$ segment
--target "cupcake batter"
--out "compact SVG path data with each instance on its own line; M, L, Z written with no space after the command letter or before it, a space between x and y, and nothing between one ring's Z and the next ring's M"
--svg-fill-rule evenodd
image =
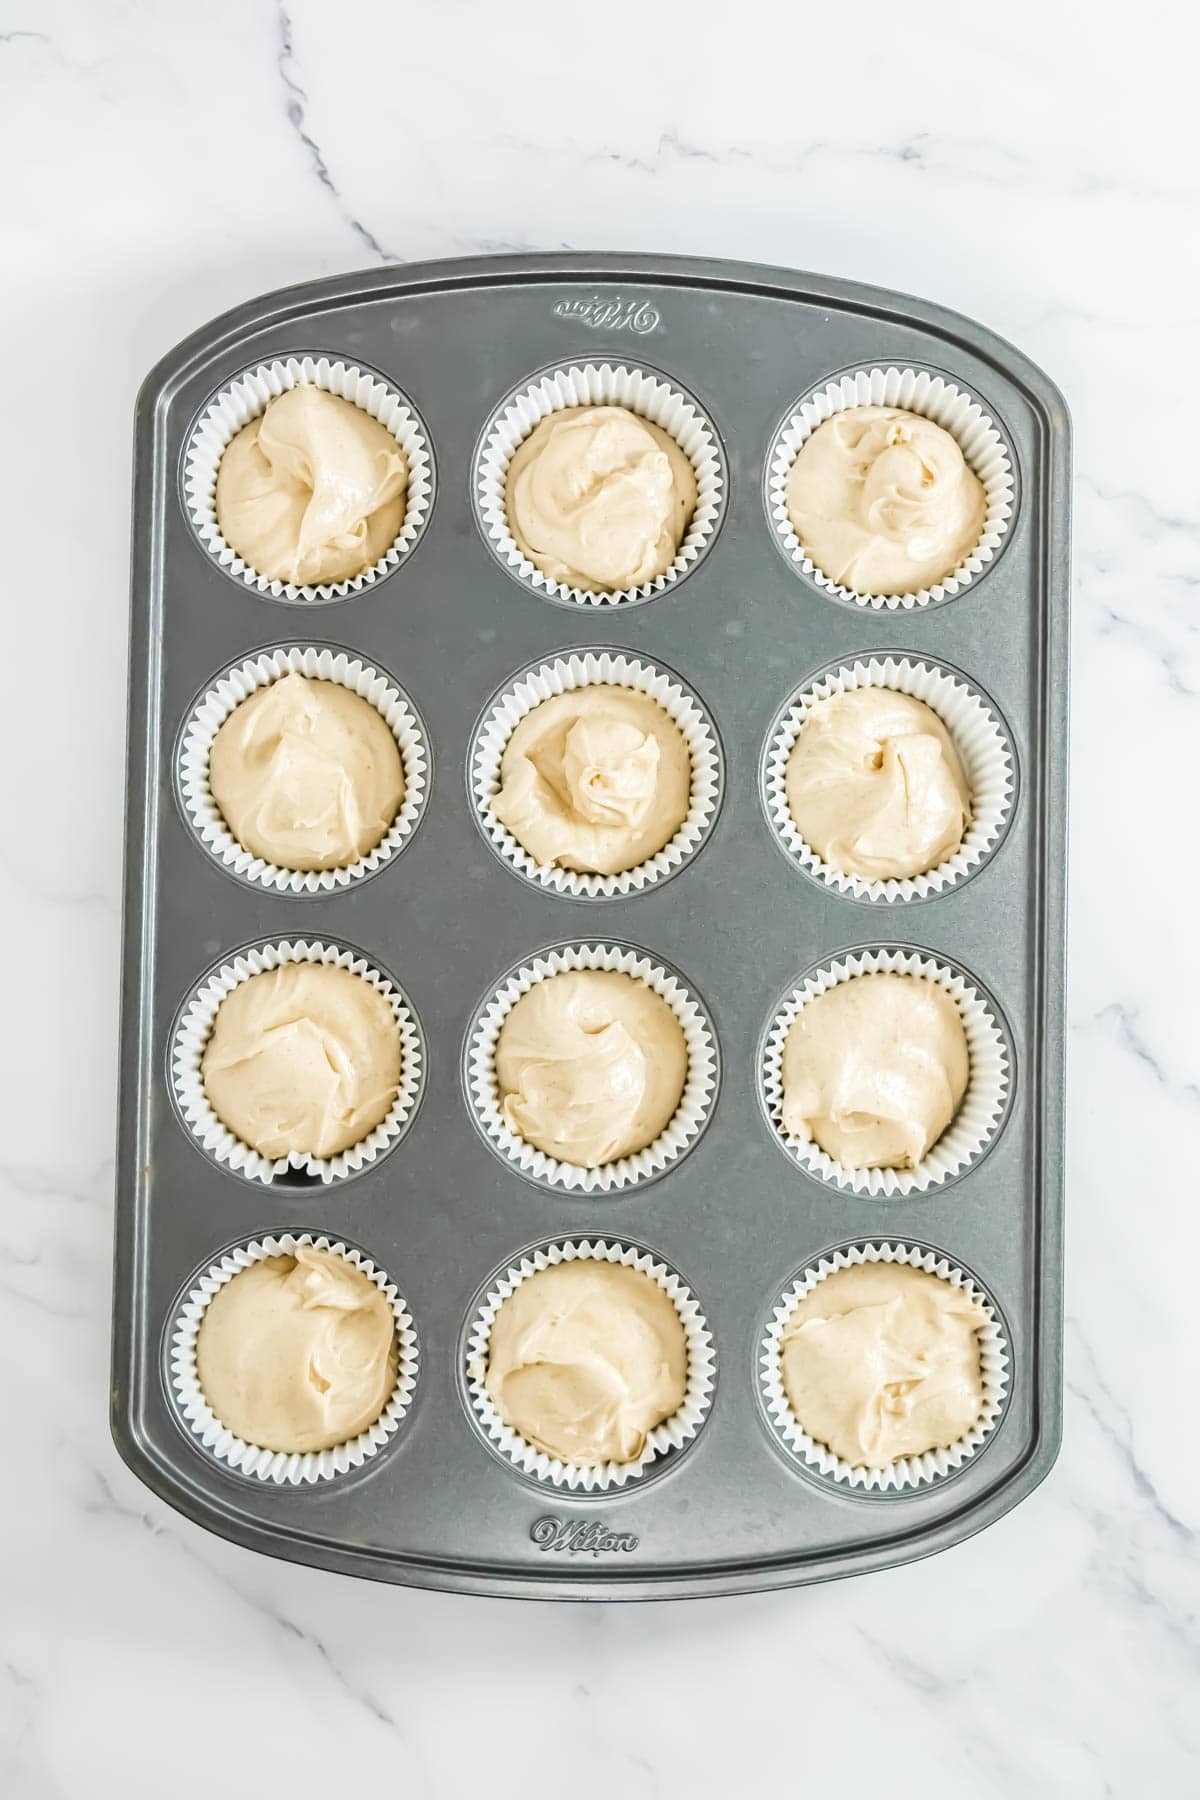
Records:
M501 760L501 786L490 809L540 865L610 875L638 866L669 842L687 817L690 801L690 756L682 732L664 709L647 694L613 685L597 684L552 697L531 710L514 728Z
M500 1029L495 1058L503 1119L512 1131L548 1155L576 1166L597 1167L641 1150L661 1134L678 1109L687 1073L687 1050L682 1028L670 1005L644 981L618 971L582 970L560 972L534 984L513 1006Z
M895 408L860 406L835 415L818 427L800 448L786 481L785 500L791 524L804 549L826 577L863 596L912 594L931 587L950 575L978 544L986 515L986 494L953 436L929 419Z
M407 457L391 433L359 406L314 386L302 383L270 401L264 412L235 435L221 456L216 485L216 518L223 537L249 567L262 576L302 585L334 583L359 575L379 561L395 541L403 524L408 473Z
M919 699L883 687L865 687L831 695L812 706L789 755L785 780L788 809L805 842L834 870L875 880L916 876L935 867L957 851L971 818L970 793L953 743L939 716Z
M542 572L557 582L585 590L612 591L636 588L657 578L672 565L696 506L697 488L692 464L673 436L652 422L618 406L575 407L549 414L514 451L507 474L506 505L510 531L521 552Z
M305 1454L352 1440L380 1417L396 1384L398 1360L394 1316L387 1298L371 1279L340 1255L303 1244L292 1254L263 1259L238 1273L214 1295L201 1321L196 1348L198 1382L210 1407L225 1428L249 1443L273 1451Z
M491 1330L485 1387L502 1419L530 1443L549 1455L576 1466L632 1462L642 1454L648 1433L682 1406L688 1376L685 1332L673 1302L653 1278L626 1265L583 1259L548 1267L525 1279L500 1307Z
M290 672L246 698L222 723L211 746L209 776L211 792L232 834L246 850L272 864L289 870L322 870L351 865L372 850L388 831L403 801L404 771L395 738L376 708L341 684Z
M274 1161L294 1153L330 1158L357 1143L385 1118L397 1095L401 1069L401 1039L396 1019L385 996L362 976L332 965L296 961L247 978L229 993L218 1009L202 1061L203 1085L218 1119L245 1144Z
M814 1142L844 1168L915 1168L950 1125L965 1093L970 1069L966 1036L955 1000L935 980L901 974L869 973L844 980L806 1003L787 1033L782 1057L783 1127L788 1137Z
M782 1384L795 1417L807 1434L852 1467L885 1468L898 1460L956 1444L976 1427L984 1404L979 1332L987 1322L986 1310L959 1287L925 1271L902 1264L868 1263L834 1270L799 1301L786 1322L781 1339Z

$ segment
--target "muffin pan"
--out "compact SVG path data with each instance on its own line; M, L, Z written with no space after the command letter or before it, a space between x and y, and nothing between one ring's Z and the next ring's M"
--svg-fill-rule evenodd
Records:
M776 269L685 259L578 255L492 258L375 270L262 297L203 328L155 367L138 398L133 547L127 862L112 1404L117 1447L146 1484L195 1521L248 1547L318 1566L410 1584L495 1594L610 1599L727 1593L799 1583L896 1564L960 1542L1017 1503L1046 1475L1058 1448L1061 1409L1062 1081L1069 424L1060 393L1026 358L968 319L885 291ZM763 1101L763 1049L782 995L856 953L916 955L953 970L988 1003L1003 1039L1007 1087L985 1151L922 1192L854 1192L793 1160ZM346 951L394 981L421 1034L422 1092L396 1141L346 1179L294 1166L251 1181L202 1146L173 1092L174 1041L190 999L241 954L283 944ZM488 1141L471 1094L471 1035L511 973L565 949L613 946L679 978L701 1007L713 1057L703 1122L653 1178L591 1189L538 1179ZM172 1379L172 1350L194 1292L213 1268L291 1232L351 1246L394 1284L420 1346L420 1376L382 1451L309 1482L230 1463L192 1426ZM470 1361L483 1297L550 1245L612 1246L666 1268L700 1307L712 1357L695 1429L644 1478L600 1488L545 1479L499 1452L472 1409ZM713 738L717 789L699 841L665 878L592 895L528 878L480 830L472 752L485 710L533 668L611 652L700 698ZM990 1296L1005 1356L1003 1405L973 1455L941 1461L927 1480L895 1488L824 1479L773 1417L763 1388L762 1351L779 1299L824 1260L868 1245L936 1259ZM917 893L840 890L780 844L767 795L771 739L788 705L832 670L889 661L935 670L993 704L1012 768L1004 827L964 877ZM196 822L188 721L231 670L293 653L402 695L426 758L419 827L364 880L295 886L240 868ZM919 604L876 608L821 582L780 542L772 459L806 401L874 372L919 397L952 391L991 422L1013 478L1006 516L978 569ZM396 407L426 445L422 515L403 552L342 593L255 584L192 524L196 439L237 384L240 404L270 390L273 367ZM613 391L686 407L709 474L703 532L668 580L614 603L537 584L495 537L489 457L520 396Z

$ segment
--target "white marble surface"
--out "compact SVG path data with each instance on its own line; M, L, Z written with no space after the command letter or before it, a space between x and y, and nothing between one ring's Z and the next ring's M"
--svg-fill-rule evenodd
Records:
M1196 28L1183 4L923 4L584 7L490 0L209 0L209 4L4 0L0 43L3 239L4 754L4 1151L0 1163L0 1514L0 1790L11 1800L258 1793L323 1794L351 1782L420 1799L547 1790L656 1796L829 1791L894 1796L1179 1796L1200 1792L1195 1285L1185 1263L1195 1219L1200 1086L1195 908L1200 555L1191 361L1200 320ZM554 1608L405 1593L270 1563L202 1534L156 1502L116 1460L105 1421L126 639L128 469L133 392L152 360L208 316L260 290L388 257L409 259L498 247L662 248L777 261L900 286L976 315L1029 350L1066 388L1077 424L1068 1397L1065 1453L1043 1490L996 1528L926 1565L822 1589L684 1607Z

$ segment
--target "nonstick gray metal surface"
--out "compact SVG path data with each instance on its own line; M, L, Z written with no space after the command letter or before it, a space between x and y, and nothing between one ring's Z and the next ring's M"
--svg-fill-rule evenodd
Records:
M901 1563L956 1543L1000 1516L1042 1480L1058 1449L1061 1403L1062 1089L1069 423L1059 391L1018 352L966 318L886 291L773 268L675 258L537 255L404 266L297 287L250 302L194 334L151 371L138 400L133 550L126 910L111 1422L120 1453L150 1488L195 1521L246 1546L301 1562L402 1583L495 1594L607 1600L726 1593L805 1582ZM1016 1057L1011 1106L992 1150L957 1181L908 1198L874 1199L838 1191L794 1166L772 1135L759 1101L757 1051L770 1011L793 978L852 946L916 945L968 969L1001 1007ZM510 966L562 941L629 943L680 969L706 1004L717 1034L722 1081L713 1117L693 1148L653 1183L595 1197L531 1183L484 1144L464 1096L461 1046L480 1001ZM913 1492L864 1497L812 1479L782 1450L759 1401L758 1346L771 1307L795 1274L830 1248L873 1238L929 1245L977 1276L1002 1310L1014 1362L1008 1410L984 1449L949 1480ZM724 799L707 842L676 878L624 899L567 899L517 877L486 844L472 814L465 765L479 709L510 675L556 652L599 643L675 669L711 713L724 751ZM611 1238L655 1251L697 1295L716 1343L715 1401L695 1440L647 1479L591 1496L536 1485L491 1450L467 1411L462 1361L467 1318L487 1281L531 1246L570 1237ZM947 663L995 700L1011 733L1019 768L1018 803L1004 842L972 879L922 902L871 904L831 892L781 855L759 797L762 745L784 699L808 674L882 650ZM350 1181L251 1183L203 1153L169 1100L168 1057L176 1010L210 964L250 941L299 938L353 946L397 977L424 1027L429 1069L420 1110L397 1147ZM235 660L279 644L338 644L396 677L427 726L434 771L424 818L405 850L370 880L315 898L272 893L229 875L184 822L174 788L176 735L197 694ZM238 1476L208 1454L178 1417L167 1380L166 1340L181 1293L228 1246L291 1228L359 1245L401 1288L421 1343L415 1402L388 1449L355 1474L297 1489ZM696 396L721 436L728 487L719 534L697 569L647 603L612 608L551 603L506 572L481 535L471 492L480 431L503 396L537 370L591 361L654 369ZM245 368L291 355L322 354L373 370L412 399L429 432L438 477L432 514L417 546L387 578L335 604L279 604L224 573L195 536L181 499L181 464L191 424L214 393ZM1017 509L1000 554L963 592L941 605L886 613L830 599L782 557L764 503L764 468L775 430L802 394L849 367L937 370L976 394L1007 436L1017 466Z

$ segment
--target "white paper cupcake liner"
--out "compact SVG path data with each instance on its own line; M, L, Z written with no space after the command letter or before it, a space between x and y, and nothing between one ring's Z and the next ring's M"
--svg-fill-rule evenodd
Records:
M1004 1412L1010 1372L1010 1355L1002 1323L993 1302L972 1277L940 1253L915 1245L894 1242L868 1243L826 1253L791 1283L775 1307L761 1344L760 1376L762 1397L770 1423L788 1450L813 1474L864 1493L885 1493L917 1488L942 1480L970 1461L991 1435ZM952 1446L899 1460L881 1470L851 1466L808 1435L794 1415L783 1384L781 1351L783 1331L798 1302L834 1271L869 1262L902 1263L935 1275L960 1288L987 1311L987 1324L979 1330L983 1403L980 1416L970 1433Z
M192 1287L177 1312L170 1334L170 1382L176 1405L190 1429L212 1455L240 1474L280 1485L310 1484L344 1474L372 1459L395 1434L413 1399L419 1368L417 1337L407 1306L386 1274L357 1249L307 1233L282 1233L233 1248L211 1265ZM239 1273L259 1261L293 1252L305 1244L340 1256L372 1280L389 1301L395 1321L398 1356L397 1383L380 1417L357 1437L323 1451L287 1453L249 1444L225 1427L211 1409L200 1386L196 1367L196 1344L203 1318L214 1295Z
M995 558L1014 513L1015 468L1002 432L978 401L937 374L924 370L870 367L845 374L806 396L776 434L767 457L767 507L777 538L792 564L833 597L877 609L909 609L943 601L961 592ZM900 595L863 595L827 577L816 565L795 533L787 510L785 486L798 451L818 427L835 414L865 405L896 407L930 419L954 436L986 493L987 507L979 542L951 573L931 587Z
M187 512L201 542L220 566L258 592L281 600L309 603L338 599L366 588L395 568L416 544L428 520L434 493L434 467L426 427L410 401L374 374L339 361L307 356L274 361L243 372L211 400L192 430L186 447L183 485ZM230 440L282 393L303 384L316 386L360 407L392 434L406 455L409 472L403 522L397 538L379 561L357 576L339 582L303 586L265 576L248 565L224 539L216 518L216 486L219 463Z
M863 1195L890 1197L921 1193L958 1177L984 1154L997 1135L1007 1110L1011 1077L1011 1051L994 1002L961 973L923 951L893 947L854 950L808 974L786 997L776 1010L766 1036L760 1067L762 1101L778 1140L795 1164L827 1183ZM814 1143L786 1133L783 1126L782 1057L789 1028L805 1005L837 984L867 973L899 973L936 980L953 999L964 1027L969 1055L968 1085L961 1104L950 1125L915 1169L875 1168L847 1169Z
M553 891L576 898L609 898L639 892L677 871L696 854L715 819L720 797L722 765L715 729L706 710L679 679L626 653L583 649L531 667L514 679L491 705L477 727L470 754L470 781L481 831L503 859L523 877ZM657 702L680 729L687 745L692 770L688 814L671 840L649 860L615 875L576 872L554 865L539 865L490 809L501 784L501 760L514 729L524 717L549 698L595 685L619 686L643 693Z
M599 943L570 945L543 951L507 976L479 1012L468 1034L465 1059L466 1084L474 1115L490 1147L530 1179L548 1186L589 1194L613 1193L656 1178L693 1146L706 1126L717 1095L718 1062L715 1035L706 1013L680 977L629 946ZM657 1138L640 1151L592 1169L558 1161L510 1130L503 1117L495 1064L496 1046L503 1023L515 1003L538 982L560 972L585 969L623 972L644 981L669 1004L683 1031L687 1053L687 1072L684 1090L674 1116Z
M183 1007L173 1035L171 1057L172 1089L179 1111L198 1143L213 1160L247 1179L267 1185L290 1171L300 1171L327 1184L357 1173L396 1145L414 1116L424 1083L425 1061L423 1037L414 1012L392 979L376 970L359 952L322 942L264 942L241 950L208 975ZM233 1134L216 1115L203 1085L201 1062L220 1005L233 989L254 975L295 962L323 963L348 970L364 978L387 999L402 1042L399 1090L388 1115L361 1140L336 1156L322 1158L298 1152L273 1160L252 1149Z
M679 1451L695 1437L711 1405L716 1363L712 1337L695 1297L675 1273L649 1253L619 1243L599 1240L562 1242L525 1253L488 1292L468 1331L466 1361L467 1388L473 1413L488 1440L526 1475L559 1488L592 1492L619 1488L644 1475L651 1465L673 1451ZM528 1442L502 1420L485 1388L492 1325L502 1304L524 1280L545 1268L577 1260L592 1260L623 1264L649 1275L672 1300L684 1328L687 1351L687 1383L680 1409L649 1432L641 1455L635 1461L584 1466L563 1462Z
M425 734L408 699L389 677L345 651L326 646L296 645L268 649L224 672L194 706L182 729L177 756L177 786L185 817L201 843L231 871L247 881L281 893L307 895L339 891L378 871L407 844L423 813L428 793L429 754ZM390 730L399 750L404 774L404 795L401 807L386 834L375 847L353 863L333 869L302 871L285 869L251 853L232 834L210 789L210 753L218 729L244 699L289 673L333 682L360 696L375 708Z
M539 593L570 604L598 606L635 603L658 595L693 569L710 546L719 523L724 502L725 468L715 427L695 399L646 369L590 363L551 370L505 401L485 429L475 471L476 506L484 536L502 564ZM544 574L521 552L508 525L505 491L509 464L518 446L548 414L575 407L618 405L658 425L676 440L695 469L697 504L671 567L653 581L631 589L600 591L564 585Z
M833 889L861 900L890 902L923 899L949 890L978 868L998 847L1011 814L1015 788L1015 759L1008 733L993 707L962 678L932 663L888 655L835 667L811 679L788 701L769 737L763 768L763 795L769 819L789 856L801 867ZM786 795L786 771L791 751L812 709L831 695L864 687L882 687L907 694L929 705L945 725L955 745L971 794L972 822L954 855L919 876L876 880L835 870L806 842L792 818Z

